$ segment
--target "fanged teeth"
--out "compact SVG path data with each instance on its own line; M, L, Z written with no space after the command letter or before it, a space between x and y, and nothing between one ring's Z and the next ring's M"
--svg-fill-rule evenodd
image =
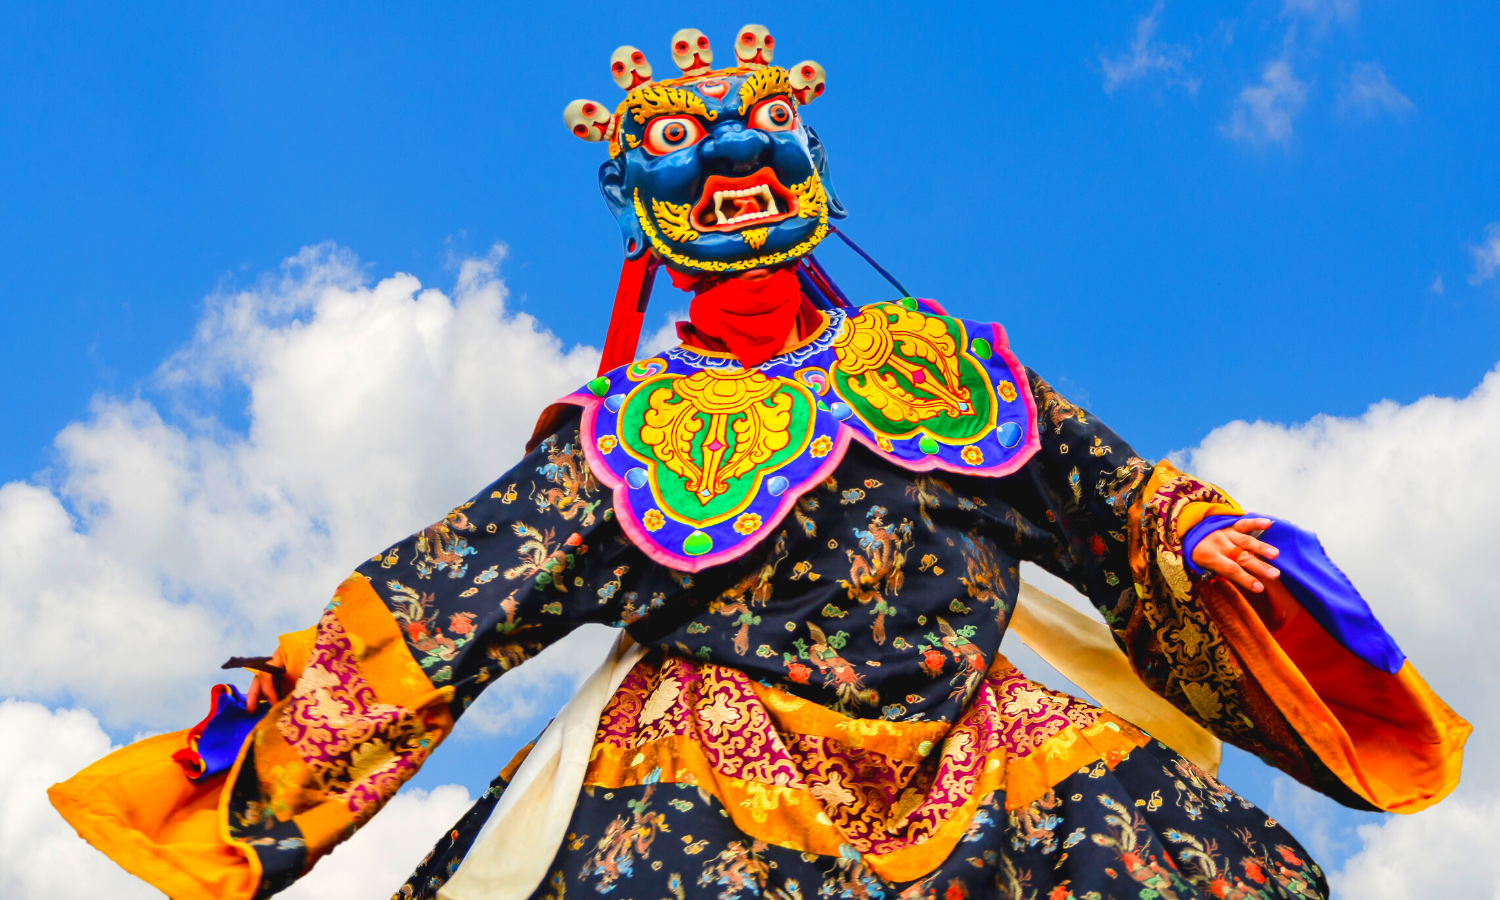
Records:
M731 225L779 214L779 210L769 186L760 185L745 189L716 191L713 198L713 208L717 225ZM724 201L742 197L754 197L760 201L761 210L732 217L726 216L723 210Z

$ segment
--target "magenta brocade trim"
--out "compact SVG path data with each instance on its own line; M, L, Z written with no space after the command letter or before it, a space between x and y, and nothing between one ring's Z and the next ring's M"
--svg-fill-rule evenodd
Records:
M779 692L766 700L784 711L776 715L766 708L749 677L736 669L669 656L659 664L643 660L628 674L602 715L594 743L628 752L668 738L686 738L701 751L712 770L729 778L808 791L858 852L882 854L925 841L972 798L995 751L1012 760L1024 758L1068 727L1085 728L1098 722L1101 710L1032 682L1002 658L980 683L959 721L946 730L936 723L901 723L847 718ZM673 780L678 773L656 771L644 781Z

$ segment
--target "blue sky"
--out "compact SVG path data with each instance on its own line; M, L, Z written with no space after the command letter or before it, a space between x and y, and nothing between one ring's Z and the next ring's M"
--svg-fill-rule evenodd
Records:
M499 272L516 304L569 344L601 342L621 251L593 179L603 149L574 140L561 123L561 108L576 96L616 102L606 58L622 42L642 47L661 73L671 68L666 41L678 27L700 27L724 56L739 24L761 21L777 36L779 64L812 57L827 67L829 91L804 114L827 144L850 233L916 292L963 316L1002 321L1020 358L1110 423L1146 456L1163 457L1235 419L1301 422L1318 415L1357 416L1375 401L1469 394L1500 357L1500 9L1488 3L1405 4L1375 0L984 5L758 4L752 13L662 5L492 4L0 4L0 244L7 326L0 334L0 483L31 479L57 461L52 439L98 396L147 398L171 411L157 369L195 335L207 295L253 285L304 246L330 241L358 255L372 281L403 271L442 291L454 287L459 261L507 246ZM819 256L856 300L883 299L890 289L844 248L828 245ZM435 764L423 781L481 785L499 766L476 754ZM1228 779L1269 804L1271 778L1257 763L1237 758ZM207 409L231 429L246 427L245 396L229 389ZM659 284L651 323L686 298Z
M1129 55L1146 2L1040 9L1034 4L911 8L862 4L761 4L754 15L778 33L786 62L816 57L830 72L830 92L807 113L829 145L851 232L911 286L966 314L1003 320L1026 361L1083 397L1144 451L1161 455L1228 419L1357 412L1373 400L1467 391L1500 355L1496 280L1472 287L1470 246L1500 214L1498 12L1485 3L1424 5L1342 0L1303 16L1274 3L1166 4L1145 53L1173 63L1107 89L1104 60ZM600 149L574 140L560 125L561 106L577 95L613 101L605 60L616 43L636 43L666 68L670 32L691 23L723 46L746 14L567 4L265 4L245 5L7 5L0 41L0 253L8 276L0 416L7 424L0 474L22 478L44 463L50 437L100 390L129 393L190 335L205 293L270 269L302 245L332 240L355 251L377 272L409 271L431 285L452 280L450 258L505 242L507 284L566 341L597 342L616 271L617 243L593 185ZM1239 95L1284 58L1305 95L1283 140L1231 136ZM1353 106L1340 100L1361 63L1375 63L1409 107ZM846 253L832 247L823 256L849 286L875 297L883 287ZM1144 360L1169 363L1186 377L1151 376Z

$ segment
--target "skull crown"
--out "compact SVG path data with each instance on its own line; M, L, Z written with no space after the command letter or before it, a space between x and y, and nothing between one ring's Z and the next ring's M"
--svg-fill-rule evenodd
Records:
M685 28L676 32L671 39L670 50L673 61L682 73L680 77L660 82L654 79L652 66L643 51L629 45L621 45L610 55L610 73L617 86L628 93L641 87L659 84L672 85L717 74L712 65L714 56L708 37L699 29ZM610 107L599 101L578 98L564 108L564 124L572 134L587 142L608 141L619 127L619 113L611 114ZM774 55L775 38L764 25L748 24L739 29L734 39L733 50L735 67L717 70L718 74L770 68ZM825 90L826 75L822 66L814 60L805 60L785 71L797 103L802 106L812 102Z

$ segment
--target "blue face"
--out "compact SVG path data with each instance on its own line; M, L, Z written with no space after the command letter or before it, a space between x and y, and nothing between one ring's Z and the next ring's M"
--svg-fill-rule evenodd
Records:
M639 87L627 96L617 135L619 152L600 168L601 190L623 233L627 258L636 258L650 248L671 267L692 273L742 271L788 262L808 253L827 233L828 219L845 215L829 180L826 156L816 134L803 123L784 69L769 67L752 71L732 70L699 78Z

